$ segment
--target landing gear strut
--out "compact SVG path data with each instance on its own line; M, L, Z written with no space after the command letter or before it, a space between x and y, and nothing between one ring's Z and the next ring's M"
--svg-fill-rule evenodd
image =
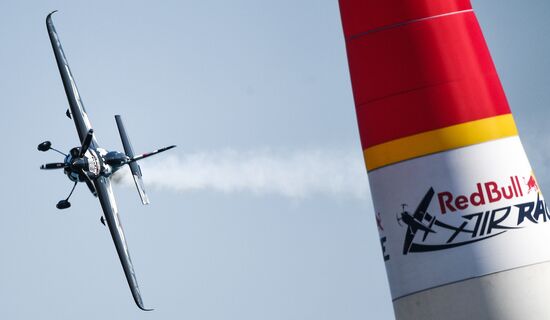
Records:
M71 205L72 204L68 201L71 196L73 193L78 182L79 181L75 181L75 182L67 198L63 200L60 200L56 205L57 209L61 209L60 210L69 208Z

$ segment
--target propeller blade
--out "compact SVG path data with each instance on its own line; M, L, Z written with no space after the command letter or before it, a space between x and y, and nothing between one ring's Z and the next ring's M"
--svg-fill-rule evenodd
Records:
M80 157L84 156L84 155L88 149L92 141L93 137L93 129L90 129L87 134L82 143L79 156Z
M65 163L46 163L48 164L44 164L39 168L42 169L60 169L65 167Z

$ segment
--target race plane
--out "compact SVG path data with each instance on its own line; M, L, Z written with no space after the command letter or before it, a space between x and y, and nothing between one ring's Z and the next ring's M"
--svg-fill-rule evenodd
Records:
M56 206L59 210L71 207L69 200L78 182L85 182L92 194L99 199L103 212L101 222L108 227L113 240L134 300L138 307L146 312L151 310L144 307L121 224L110 180L113 174L125 165L129 166L143 205L148 204L149 200L143 188L142 173L137 161L176 147L174 145L156 150L152 152L135 155L120 116L116 115L115 118L125 152L110 151L100 148L85 110L60 42L51 18L54 11L48 15L46 21L47 28L69 105L65 115L74 121L81 145L73 148L66 154L52 147L50 140L38 144L38 150L43 151L53 150L65 156L63 162L43 164L40 169L63 169L65 173L74 184L67 198L59 201Z
M413 215L405 210L405 204L402 205L403 210L401 214L401 218L397 217L399 225L402 220L407 226L407 230L405 238L403 250L403 254L407 254L410 250L413 240L418 230L424 231L424 241L429 233L437 233L431 228L436 218L430 216L430 222L428 226L424 225L423 222L427 215L427 210L430 203L435 193L433 188L430 188L418 206Z

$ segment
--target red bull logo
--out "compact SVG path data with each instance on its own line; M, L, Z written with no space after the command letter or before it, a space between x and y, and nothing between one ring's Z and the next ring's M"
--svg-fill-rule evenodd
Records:
M440 207L441 213L453 212L465 210L472 206L475 207L510 199L523 197L524 195L523 190L519 182L518 176L511 176L507 184L500 184L495 181L490 181L476 184L476 191L469 194L461 195L456 195L449 191L439 192L437 195ZM529 181L533 180L535 188L538 188L532 175ZM530 186L529 191L532 190Z
M456 221L455 215L446 217L434 215L429 212L430 205L435 194L434 190L431 186L413 213L405 210L405 204L402 205L403 209L401 216L397 216L397 223L407 228L404 238L402 254L444 250L471 244L501 235L507 232L523 228L533 224L547 223L550 219L550 213L543 198L538 193L536 201L530 201L500 206L467 214L457 213L463 219ZM504 197L505 190L517 183L517 177L511 177L511 186L494 186L492 181L477 184L477 192L472 193L471 197L477 197L479 202L496 197L495 193L500 193L500 197ZM438 196L445 195L450 193L439 193ZM450 208L449 200L445 205ZM384 251L384 240L382 246Z

